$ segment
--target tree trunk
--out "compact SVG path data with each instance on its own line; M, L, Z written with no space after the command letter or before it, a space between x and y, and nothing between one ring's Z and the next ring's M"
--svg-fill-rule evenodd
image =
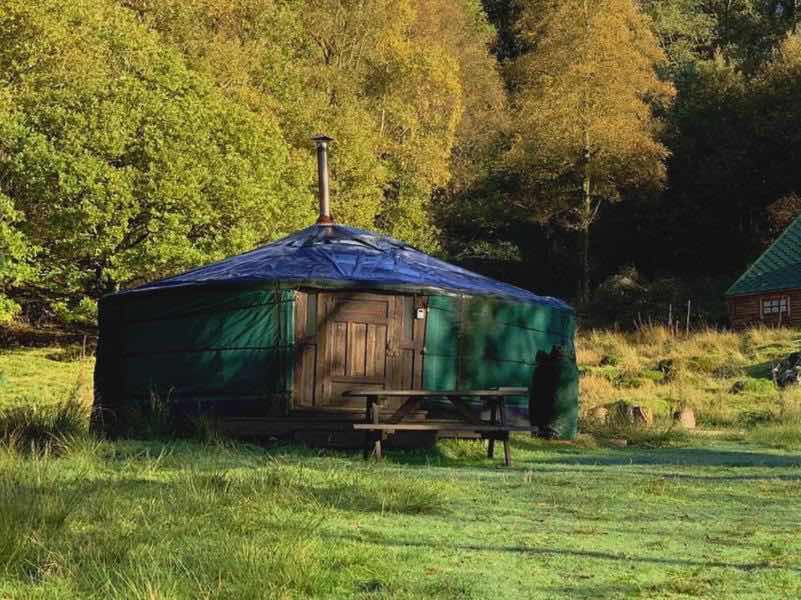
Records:
M587 304L590 299L590 263L589 259L590 235L590 227L591 223L588 217L582 224L581 233L581 257L582 265L580 293L580 299L582 304Z
M590 275L589 260L589 226L587 226L581 231L582 245L582 274L580 299L582 303L586 305L590 299L590 283L589 279Z
M582 193L581 227L582 245L582 274L580 299L582 304L587 304L590 299L590 272L589 257L590 227L594 217L593 213L591 187L592 182L589 170L589 166L591 155L589 130L585 129L584 135L583 170Z

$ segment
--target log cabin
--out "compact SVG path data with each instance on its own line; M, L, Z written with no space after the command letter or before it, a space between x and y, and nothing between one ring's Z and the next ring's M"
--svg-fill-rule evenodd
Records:
M766 324L775 326L788 325L796 326L801 325L801 217L798 217L777 239L736 281L726 292L726 300L730 322L734 328L741 328L756 324Z

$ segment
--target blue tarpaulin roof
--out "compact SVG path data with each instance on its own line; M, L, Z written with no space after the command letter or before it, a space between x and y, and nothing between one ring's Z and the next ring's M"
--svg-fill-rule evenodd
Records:
M246 253L175 276L144 285L126 293L174 287L226 283L290 282L320 287L398 288L417 291L442 291L478 295L488 295L517 301L549 305L554 308L573 311L564 301L549 297L542 297L523 289L475 273L432 257L404 243L376 233L340 225L315 225Z

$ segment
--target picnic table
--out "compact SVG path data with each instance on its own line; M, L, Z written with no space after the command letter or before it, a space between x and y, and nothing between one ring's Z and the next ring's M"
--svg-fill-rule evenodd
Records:
M529 390L524 387L504 387L495 389L442 391L438 390L348 390L342 396L352 398L364 397L366 401L365 420L364 424L355 424L353 429L365 431L365 444L364 455L367 459L371 453L378 459L383 457L382 442L386 435L398 431L442 431L478 433L482 439L488 439L488 457L494 457L495 440L502 441L504 446L504 462L508 467L511 463L511 454L509 434L514 431L536 432L536 428L508 426L506 410L506 398L512 396L526 396ZM441 422L427 421L403 422L404 418L418 410L423 402L432 399L446 399L461 417L461 421ZM380 413L382 401L389 398L405 398L403 404L387 419L381 422ZM481 399L483 409L489 409L489 421L482 420L480 412L476 413L468 399Z

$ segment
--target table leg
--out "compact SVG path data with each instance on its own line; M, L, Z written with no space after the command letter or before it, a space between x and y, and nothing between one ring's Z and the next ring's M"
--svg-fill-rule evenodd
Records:
M490 399L490 425L497 425L497 404L495 399ZM489 438L488 443L488 447L487 454L488 458L494 458L494 453L495 441L494 432Z
M364 442L363 457L366 461L369 457L373 438L373 432L367 429L364 433ZM365 423L368 424L372 423L373 406L374 400L369 397L366 400L366 404Z
M504 447L504 462L506 466L511 466L510 434L508 431L504 433L503 441ZM507 421L505 399L506 398L500 397L497 399L499 406L501 423L505 428L507 425Z
M383 457L382 452L382 444L383 432L379 431L375 431L374 443L374 447L373 451L376 459L380 461ZM373 404L372 411L372 424L379 425L380 410L380 406L377 402Z

